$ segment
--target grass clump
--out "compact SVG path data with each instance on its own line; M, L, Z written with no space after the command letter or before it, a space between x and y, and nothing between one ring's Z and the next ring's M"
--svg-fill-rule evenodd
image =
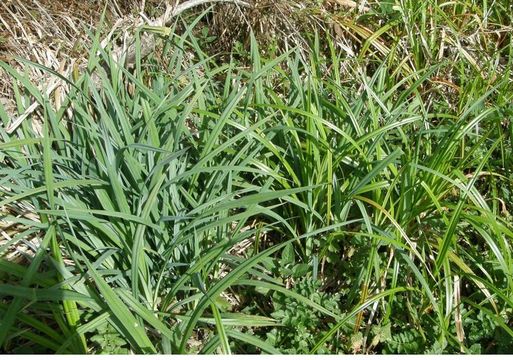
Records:
M397 50L366 57L378 36L367 39L360 60L341 50L330 36L312 34L309 52L293 49L263 58L254 36L242 61L236 53L225 62L202 51L202 40L194 36L194 21L179 35L170 30L161 58L137 59L133 70L122 67L94 41L86 71L66 78L35 63L28 64L52 74L67 93L60 103L7 64L0 65L12 79L18 121L14 121L0 105L0 172L0 204L2 231L0 270L0 345L4 352L111 353L488 353L511 352L511 321L513 285L511 191L512 144L510 63L499 65L504 52L481 57L479 68L468 66L469 56L457 57L457 62L427 60L425 43L410 43L411 59L397 64L401 41L392 41ZM453 70L459 91L447 92L436 80ZM411 4L403 8L420 15Z

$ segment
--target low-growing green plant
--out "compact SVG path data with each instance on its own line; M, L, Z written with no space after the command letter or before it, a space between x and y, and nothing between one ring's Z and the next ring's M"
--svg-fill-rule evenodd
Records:
M329 327L329 323L325 322L323 314L315 310L300 300L288 297L282 293L275 293L272 295L274 311L271 316L280 321L281 327L276 327L267 334L268 342L285 353L297 354L298 353L308 353ZM293 291L301 295L322 306L326 309L336 314L342 313L339 307L340 301L340 295L336 294L328 294L321 291L321 282L310 279L299 279L297 283L293 286ZM324 346L319 349L319 353L330 353L334 351L340 350L340 344L328 348Z

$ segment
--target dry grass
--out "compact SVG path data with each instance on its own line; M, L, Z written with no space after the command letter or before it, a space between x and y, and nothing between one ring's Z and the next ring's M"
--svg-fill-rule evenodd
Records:
M215 45L221 50L229 52L235 42L239 41L248 47L250 31L253 31L260 43L266 45L273 44L283 49L287 49L297 46L303 49L308 49L308 42L304 37L305 33L311 33L318 31L325 33L333 33L333 22L330 16L343 12L347 17L354 18L369 11L369 7L365 5L366 1L358 3L350 0L326 0L321 2L313 0L285 0L281 1L267 0L250 0L251 8L241 8L231 4L225 4L215 8L209 22L210 30L219 38Z
M30 60L52 69L64 75L68 75L73 67L79 65L85 61L90 42L90 38L87 32L97 26L102 14L105 8L106 23L111 24L134 11L141 10L136 6L148 5L156 6L157 1L121 0L89 0L85 1L69 0L8 0L0 4L0 59L18 68L23 68L22 64L16 61L16 57ZM10 108L9 104L12 97L12 89L6 76L0 71L0 100ZM31 78L43 88L51 87L49 80L39 69L30 66Z

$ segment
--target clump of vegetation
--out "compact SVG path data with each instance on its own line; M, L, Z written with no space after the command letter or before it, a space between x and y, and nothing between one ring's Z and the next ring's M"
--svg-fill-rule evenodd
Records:
M215 40L208 26L209 14L184 19L173 27L157 29L163 43L159 53L144 58L137 40L133 65L117 62L111 48L100 43L100 33L93 37L86 68L64 75L28 59L22 62L53 79L51 89L38 86L28 74L0 61L2 72L11 79L14 110L0 102L0 323L0 347L4 353L313 353L505 353L513 351L513 257L511 253L513 185L511 41L500 31L509 25L509 10L499 3L456 2L442 5L435 1L382 1L352 12L352 19L322 12L326 3L311 4L331 27L300 32L307 47L283 47L278 43L264 43L263 50L255 35L240 40L229 55L213 53ZM477 16L464 16L471 9Z

